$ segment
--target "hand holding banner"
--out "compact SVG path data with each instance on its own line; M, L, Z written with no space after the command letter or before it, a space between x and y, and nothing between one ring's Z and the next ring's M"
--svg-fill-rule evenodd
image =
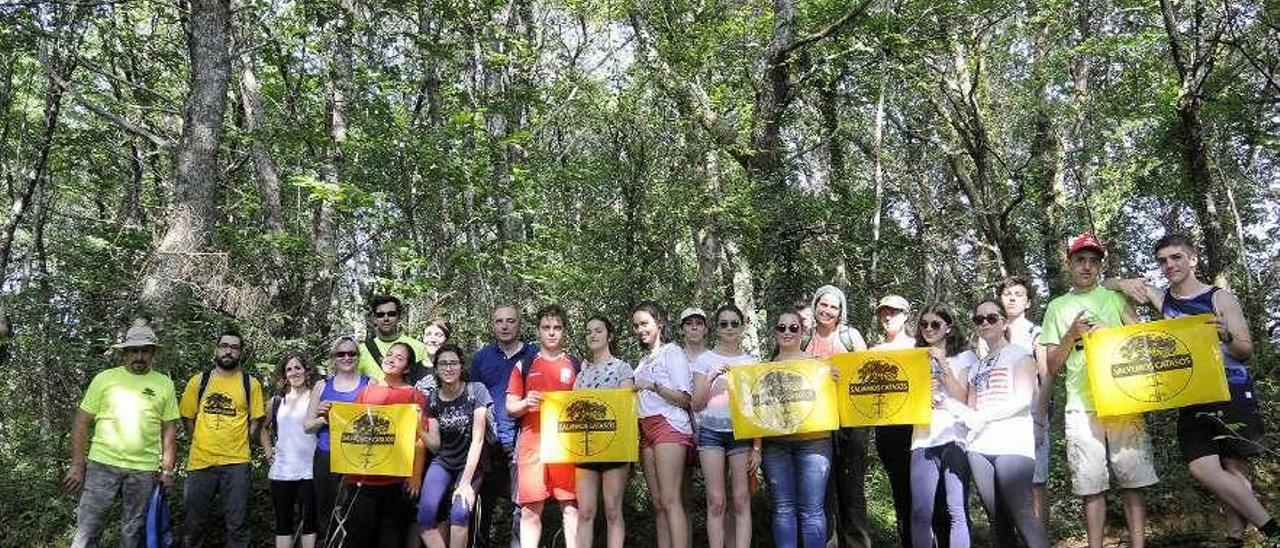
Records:
M736 440L834 430L839 427L839 417L836 407L836 392L829 364L815 359L807 359L736 366L729 369L728 377L731 417Z
M1210 322L1214 316L1205 314L1091 331L1084 336L1084 350L1088 379L1093 393L1095 410L1099 416L1126 415L1230 399L1216 328Z
M330 466L333 473L409 477L412 473L420 410L417 405L411 404L378 405L334 402L328 413L331 445Z
M638 461L638 422L635 391L628 389L576 390L546 392L541 405L541 430L540 455L543 462L550 463L631 462Z
M840 370L839 397L840 422L842 427L855 427L889 425L928 424L932 416L931 397L932 393L931 372L927 350L923 348L901 350L881 351L864 351L836 354L828 360Z

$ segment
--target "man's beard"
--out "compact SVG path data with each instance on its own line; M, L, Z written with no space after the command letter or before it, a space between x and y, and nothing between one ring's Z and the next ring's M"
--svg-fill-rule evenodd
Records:
M224 370L230 370L235 369L238 365L238 360L234 358L229 357L224 357L215 359L215 364L220 368Z

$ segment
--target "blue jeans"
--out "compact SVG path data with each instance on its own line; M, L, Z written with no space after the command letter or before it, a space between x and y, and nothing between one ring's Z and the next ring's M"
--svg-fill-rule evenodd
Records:
M770 490L773 506L773 535L776 548L789 548L800 546L807 548L822 548L826 541L826 518L824 510L825 492L831 465L832 445L829 437L810 440L778 440L766 439L763 444L762 464Z

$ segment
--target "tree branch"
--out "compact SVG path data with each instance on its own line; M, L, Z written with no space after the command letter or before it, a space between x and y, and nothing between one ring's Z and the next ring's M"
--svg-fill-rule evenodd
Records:
M773 60L775 63L782 61L792 53L833 35L846 25L854 21L864 14L871 4L871 0L861 0L861 2L853 6L840 18L826 27L806 36L793 41L781 50Z

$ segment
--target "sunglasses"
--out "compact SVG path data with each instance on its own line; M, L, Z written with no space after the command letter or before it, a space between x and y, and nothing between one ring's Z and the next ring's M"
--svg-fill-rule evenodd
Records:
M398 317L399 314L398 311L388 311L384 312L374 312L373 315L376 318L382 318L389 317L393 318Z
M741 322L737 320L719 320L718 323L718 327L722 329L731 329L740 327Z
M918 323L921 330L930 329L935 331L940 330L948 324L940 320L926 321L922 320Z
M791 333L798 333L801 329L800 325L796 324L779 324L774 327L775 332L780 333L784 333L789 331Z
M979 326L986 324L994 325L1003 320L1003 316L994 313L983 315L973 315L971 319L974 325Z
M330 355L335 358L353 358L357 356L359 352L351 351L337 351L339 352L334 352Z

